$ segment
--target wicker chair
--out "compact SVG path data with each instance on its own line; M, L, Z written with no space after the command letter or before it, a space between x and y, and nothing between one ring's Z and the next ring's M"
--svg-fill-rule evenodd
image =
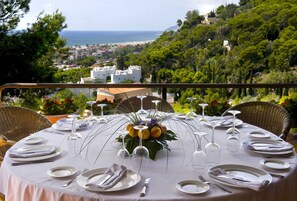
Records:
M116 107L114 113L119 114L121 113L136 112L141 109L141 100L135 96L133 97L131 97L120 102ZM151 102L154 100L158 100L162 101L158 104L158 109L159 111L168 112L174 112L174 110L172 106L165 100L154 96L147 96L147 97L143 99L143 109L154 109L155 107L155 105Z
M254 101L252 102L248 102L236 105L230 108L222 114L222 116L230 115L228 112L228 110L238 110L242 112L239 114L236 117L247 123L252 124L267 130L277 135L283 139L286 139L290 129L290 115L285 109L278 105L268 102Z
M12 142L18 141L23 138L33 133L43 129L46 128L50 127L52 125L50 121L48 119L41 115L29 109L24 108L20 107L8 106L2 106L4 107L0 107L0 134L4 136L8 139L7 141L11 143ZM0 156L4 156L5 153L1 153L4 152L7 148L8 147L1 149L0 150Z

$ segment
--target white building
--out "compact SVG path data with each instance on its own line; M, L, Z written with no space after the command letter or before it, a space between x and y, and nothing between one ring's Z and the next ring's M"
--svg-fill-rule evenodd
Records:
M107 77L110 77L111 79L111 83L119 83L125 80L132 80L135 82L139 82L141 78L141 67L139 66L129 66L127 70L116 70L116 66L107 66L103 67L96 67L91 70L91 77L90 77L93 81L97 81L106 82ZM80 83L85 83L85 78L82 78Z

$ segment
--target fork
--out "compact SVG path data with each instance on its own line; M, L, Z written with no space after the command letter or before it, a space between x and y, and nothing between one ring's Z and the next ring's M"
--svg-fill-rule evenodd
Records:
M208 182L202 175L199 175L198 178L203 182L207 184L211 184L214 185L220 189L225 192L232 193L231 191L226 189L219 185L215 183Z
M76 176L64 184L63 183L62 187L66 187L70 185L71 183L77 179L78 175ZM85 168L82 172L83 173L89 169Z
M143 188L140 195L142 197L144 197L146 193L146 190L149 184L150 180L150 178L146 178L144 184Z

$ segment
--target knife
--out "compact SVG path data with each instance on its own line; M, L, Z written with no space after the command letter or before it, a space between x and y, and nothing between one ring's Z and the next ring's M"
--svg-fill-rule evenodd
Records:
M141 192L140 196L143 197L146 195L146 190L149 184L150 180L150 178L146 178L144 184L143 188Z

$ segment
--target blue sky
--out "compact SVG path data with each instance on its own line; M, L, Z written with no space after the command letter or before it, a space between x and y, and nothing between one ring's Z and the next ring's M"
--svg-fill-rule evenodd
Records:
M162 31L169 27L176 25L177 19L184 19L187 11L196 9L202 14L207 13L221 5L232 3L238 4L239 0L31 0L29 13L26 14L19 24L19 29L26 28L28 23L34 22L41 11L43 11L48 14L51 14L58 9L66 18L66 22L68 26L66 30L86 30L109 31L126 31Z

